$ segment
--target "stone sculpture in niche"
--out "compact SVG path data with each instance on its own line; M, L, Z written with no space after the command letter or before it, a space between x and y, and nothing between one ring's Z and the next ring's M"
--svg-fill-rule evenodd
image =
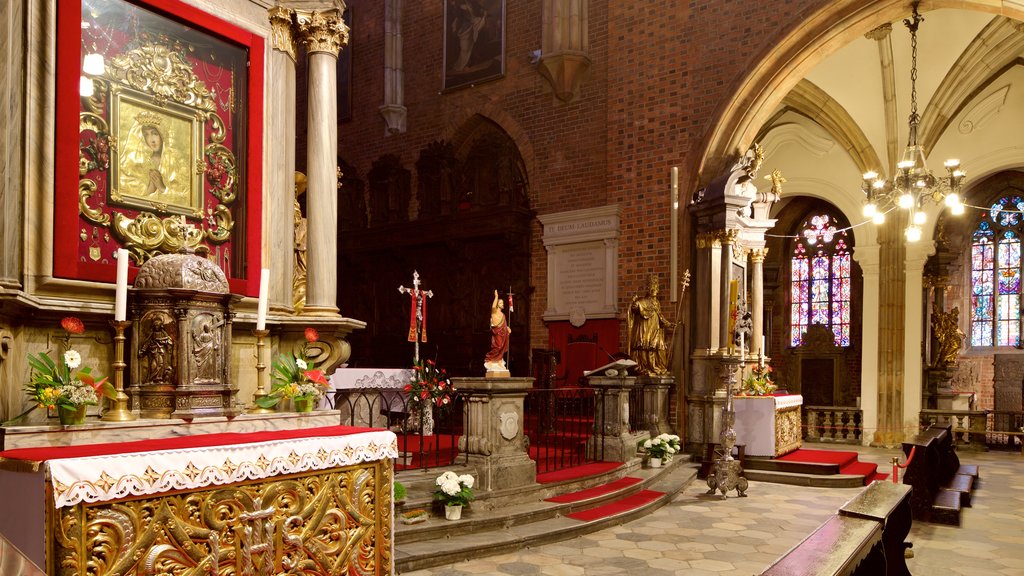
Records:
M160 315L155 315L149 323L149 331L144 341L140 346L138 356L146 370L142 378L152 383L166 383L171 381L174 363L173 359L174 341L166 328L166 319Z

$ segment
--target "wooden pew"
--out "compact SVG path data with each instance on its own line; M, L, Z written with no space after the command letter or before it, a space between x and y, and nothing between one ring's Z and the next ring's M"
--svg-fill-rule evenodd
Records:
M961 465L955 450L950 426L933 425L913 438L903 443L904 453L909 457L913 450L914 454L907 467L903 482L914 487L911 504L916 519L959 526L961 508L971 506L971 494L978 476L978 467L974 465Z
M762 576L909 576L903 551L911 545L904 542L911 526L910 487L889 482L874 482L827 520L810 535L762 572Z

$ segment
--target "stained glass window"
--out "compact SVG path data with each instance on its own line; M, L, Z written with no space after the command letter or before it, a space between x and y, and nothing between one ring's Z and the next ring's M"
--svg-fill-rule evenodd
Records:
M971 302L970 337L972 346L1018 346L1020 342L1020 313L1022 280L1020 227L1022 222L1021 213L1024 209L1024 200L1018 196L1007 196L994 203L983 216L972 236L971 259Z
M843 230L836 218L827 214L816 214L803 223L791 257L791 304L790 343L793 347L801 345L808 327L812 324L821 324L830 328L833 333L836 346L850 346L851 304L851 255L848 245L847 231Z

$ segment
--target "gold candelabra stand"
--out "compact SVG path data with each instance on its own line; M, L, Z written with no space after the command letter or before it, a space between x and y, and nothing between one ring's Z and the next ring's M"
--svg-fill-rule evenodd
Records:
M272 409L264 408L257 403L258 399L269 396L264 386L264 373L266 369L266 365L263 360L264 339L269 335L269 330L263 330L254 330L254 334L256 338L256 348L255 352L257 376L257 387L253 397L253 405L247 412L251 414L266 414L276 412Z
M128 397L124 391L124 371L126 364L124 358L125 330L131 325L131 321L115 321L110 322L114 330L115 358L113 363L114 375L114 386L116 392L112 407L104 413L100 420L104 421L119 422L132 421L136 419L135 415L128 409Z

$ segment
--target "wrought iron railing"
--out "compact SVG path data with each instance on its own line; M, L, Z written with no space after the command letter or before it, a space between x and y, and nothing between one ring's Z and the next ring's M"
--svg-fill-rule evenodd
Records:
M592 441L596 402L594 389L584 387L568 387L547 389L530 389L524 401L524 431L529 441L529 456L537 462L537 473L549 472L580 465L592 460L601 460L600 446L595 450L587 450Z
M400 390L374 388L336 389L333 400L334 406L340 413L340 424L354 426L388 428L397 434L399 455L395 463L396 472L412 469L425 470L448 466L458 463L468 463L468 454L459 452L458 441L468 423L468 411L463 411L463 398L458 393L454 402L443 409L434 408L429 418L422 418L419 404L409 404L407 394Z
M863 428L863 414L859 408L851 407L823 406L803 406L804 439L817 442L830 442L852 444L860 444L862 440Z

